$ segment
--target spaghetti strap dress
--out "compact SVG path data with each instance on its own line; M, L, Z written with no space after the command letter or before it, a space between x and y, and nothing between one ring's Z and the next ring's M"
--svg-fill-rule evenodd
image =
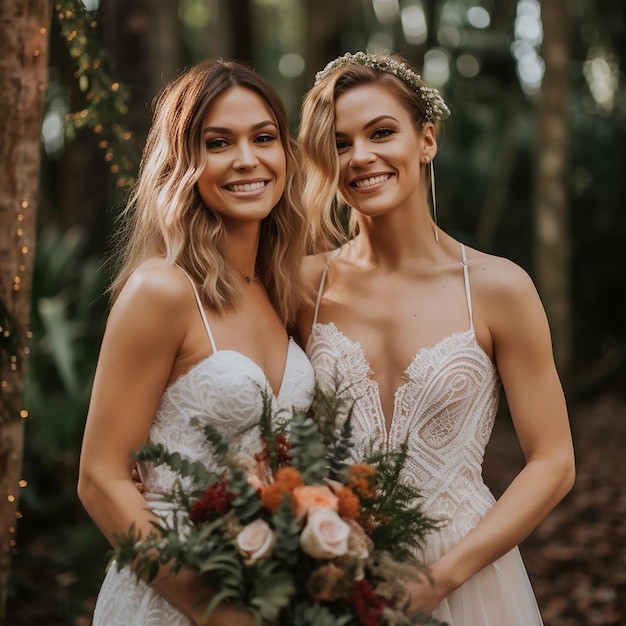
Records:
M324 271L319 290L312 329L306 348L320 388L333 390L338 376L341 388L346 388L354 401L352 422L355 444L353 451L354 461L361 461L372 449L372 442L383 448L395 448L408 441L409 455L403 479L421 490L423 511L431 517L443 521L442 527L432 532L419 556L426 564L434 562L462 540L493 507L496 500L482 479L482 463L486 446L490 438L497 409L501 384L497 370L477 339L473 323L470 284L465 247L461 243L461 254L469 321L469 329L445 337L432 347L418 350L404 374L405 381L395 392L393 414L389 430L386 426L377 383L371 378L372 372L361 345L345 335L331 322L320 324L317 319L328 268L341 249L331 255ZM542 626L542 619L519 549L515 548L474 575L444 600L432 615L450 626Z
M212 349L212 354L195 365L166 388L160 400L148 438L148 443L165 445L171 453L177 451L188 459L205 463L209 470L216 469L214 456L200 429L189 426L191 418L198 417L201 426L210 422L229 438L235 439L251 457L260 450L261 440L257 425L263 409L263 389L271 397L273 411L277 413L288 411L307 411L313 397L314 373L303 350L290 337L281 386L278 393L274 394L265 374L259 365L243 354L232 350L218 350L195 285L189 276L181 269L191 282L199 309ZM193 626L192 622L148 585L137 579L128 566L119 571L113 561L109 566L98 596L93 618L93 626ZM145 465L138 468L144 485L147 504L153 511L166 515L175 514L166 496L173 493L180 478L165 466L156 467Z

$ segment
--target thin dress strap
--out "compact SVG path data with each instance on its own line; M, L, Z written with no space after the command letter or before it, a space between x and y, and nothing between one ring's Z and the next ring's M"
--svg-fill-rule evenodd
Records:
M474 330L472 308L470 286L468 268L468 264L465 247L463 243L460 243L461 248L464 276L465 288L468 308L470 321L470 330Z
M183 268L176 264L176 265L187 278L191 284L196 300L204 325L207 332L208 336L213 352L216 353L217 351L216 345L201 301L198 291L194 282L190 276Z
M325 265L322 275L318 291L315 308L314 314L313 325L317 323L318 314L321 300L325 284L326 279L330 265L333 259L341 252L342 248L338 248L328 255L328 259Z

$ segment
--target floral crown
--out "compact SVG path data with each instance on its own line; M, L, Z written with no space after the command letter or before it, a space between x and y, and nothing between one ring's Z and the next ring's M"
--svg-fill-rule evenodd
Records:
M328 63L325 68L316 74L315 81L315 86L327 78L338 69L351 65L360 65L372 68L380 72L390 73L400 80L413 90L419 94L425 105L426 111L426 120L431 121L442 121L451 115L450 111L437 89L424 85L421 76L412 69L405 63L391 57L379 54L367 54L363 52L347 53Z

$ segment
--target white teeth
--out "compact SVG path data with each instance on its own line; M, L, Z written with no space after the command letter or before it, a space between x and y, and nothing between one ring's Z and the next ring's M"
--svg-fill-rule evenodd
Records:
M264 182L254 182L256 183L239 184L231 185L227 186L228 189L235 192L247 192L256 190L260 189L264 187L266 183Z
M367 187L381 183L390 178L390 174L386 174L365 179L358 180L354 182L355 187L360 188Z

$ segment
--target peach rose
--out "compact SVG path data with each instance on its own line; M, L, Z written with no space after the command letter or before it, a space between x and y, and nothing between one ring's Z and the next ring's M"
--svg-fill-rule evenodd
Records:
M300 545L303 551L314 558L327 559L345 555L348 549L348 540L351 529L338 515L335 511L326 508L316 510L308 515L307 522L300 536Z
M293 490L293 498L295 513L296 517L300 520L314 512L320 509L329 509L336 512L338 505L338 499L327 486L302 486Z
M372 540L367 535L362 527L356 522L350 520L346 523L350 526L350 533L348 539L348 545L347 554L352 557L359 560L363 560L367 559L373 546Z
M246 565L254 565L257 561L270 555L275 545L275 537L274 533L268 524L264 520L258 519L243 528L236 538L236 544L239 551L245 559Z

